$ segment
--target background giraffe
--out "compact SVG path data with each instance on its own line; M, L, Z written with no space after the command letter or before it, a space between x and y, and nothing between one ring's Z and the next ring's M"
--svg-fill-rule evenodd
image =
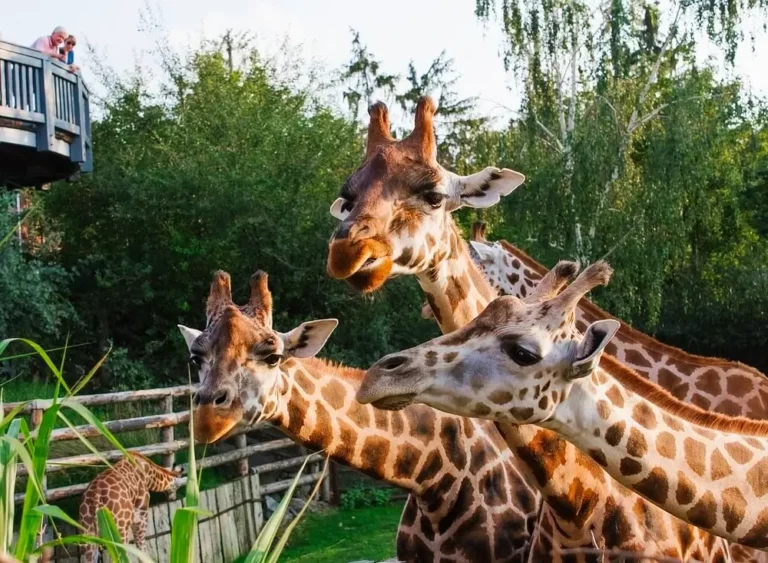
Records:
M180 476L180 472L170 471L156 464L143 455L132 452L129 459L125 457L93 479L83 494L79 510L79 520L86 534L98 536L96 511L101 508L107 508L112 512L119 532L123 541L128 542L130 537L139 550L144 550L150 493L167 491L173 488L175 479ZM96 562L97 546L90 544L85 547L85 563Z
M210 442L224 435L237 424L250 424L258 420L269 421L305 447L324 450L338 461L410 492L397 534L397 556L404 561L428 562L449 561L522 561L526 552L539 507L535 496L512 461L513 457L498 434L487 435L484 422L450 416L419 404L397 414L361 405L354 398L365 371L337 366L323 360L308 357L318 352L336 325L336 320L311 321L283 335L272 328L272 298L264 272L253 276L249 304L239 308L232 303L229 275L219 272L213 280L207 306L208 325L203 332L181 327L193 362L200 366L201 387L195 398L196 438ZM508 491L518 491L517 503L509 503Z
M678 399L701 407L732 416L743 416L760 420L768 419L768 378L758 370L741 363L717 358L697 356L664 344L637 330L606 312L587 299L582 299L576 311L576 327L583 332L589 324L601 319L615 319L621 323L621 327L606 349L607 353L644 376L666 388ZM485 239L485 223L473 223L471 246L477 263L492 285L503 295L514 295L521 298L546 274L547 269L518 248L503 240L491 243Z
M417 109L415 130L403 141L397 142L390 136L386 107L380 103L372 107L366 158L359 168L348 178L341 190L341 197L331 206L331 213L342 221L331 239L328 261L328 272L365 292L375 291L393 274L413 273L427 295L427 299L443 332L448 332L469 323L497 294L480 273L469 256L469 252L449 214L461 205L486 206L495 204L502 195L507 195L523 181L517 173L490 168L469 177L460 177L445 170L435 162L435 144L432 120L435 108L430 99L422 99ZM562 497L568 502L557 504L557 510L544 510L534 549L546 554L565 546L594 545L593 526L597 522L611 522L599 490L588 490L583 497ZM591 460L564 442L563 446L574 461L571 473L559 485L567 491L567 485L576 475L588 482L596 472L604 482L607 478ZM636 519L638 528L642 528L642 518L631 512L621 516ZM535 477L535 469L529 468L529 476ZM551 537L540 538L540 533L549 533Z

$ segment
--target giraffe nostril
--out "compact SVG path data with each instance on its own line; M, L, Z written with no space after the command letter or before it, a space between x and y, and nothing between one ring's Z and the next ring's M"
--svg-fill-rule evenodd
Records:
M393 370L403 366L408 362L408 358L404 356L396 356L387 358L380 362L379 367L385 370Z
M220 390L216 395L213 402L216 407L221 407L229 403L229 395L230 395L228 390Z
M194 397L193 398L193 406L195 407L199 407L201 403L200 393L195 393Z

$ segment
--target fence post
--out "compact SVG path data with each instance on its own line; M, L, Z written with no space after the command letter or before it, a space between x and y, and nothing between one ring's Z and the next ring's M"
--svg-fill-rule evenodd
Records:
M249 462L248 458L243 458L237 462L237 472L239 476L243 477L249 475ZM234 438L234 443L237 449L242 449L246 447L247 443L246 434L240 434Z
M329 466L329 473L327 478L329 489L329 503L334 506L339 506L340 502L340 496L338 476L338 466L335 461L331 460Z
M161 429L161 442L166 443L174 442L174 426L169 426ZM164 414L173 414L173 398L170 394L162 399L162 409ZM172 470L175 462L175 452L162 455L162 465L167 469ZM166 493L168 500L176 500L176 492L174 488Z

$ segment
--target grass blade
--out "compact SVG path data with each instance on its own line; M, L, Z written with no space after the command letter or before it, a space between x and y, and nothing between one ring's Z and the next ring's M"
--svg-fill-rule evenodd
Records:
M312 454L306 458L296 475L291 485L282 498L280 503L275 511L265 525L244 562L245 563L265 563L271 547L278 532L280 524L284 517L291 499L293 496L299 480L309 460L316 454Z
M93 544L104 548L108 550L110 546L118 546L130 555L134 556L143 563L155 563L149 556L134 546L129 544L116 544L115 542L100 537L83 534L77 534L56 539L42 544L35 552L35 554L42 554L43 550L59 546L72 545Z
M30 347L40 356L57 379L57 383L65 389L68 395L71 395L71 390L64 380L61 372L51 359L43 348L35 342L28 339L20 338L12 338L1 341L0 343L0 355L9 344L15 341L25 343Z
M98 370L103 364L106 360L111 352L112 348L111 345L104 356L95 364L91 370L76 383L72 391L72 395L77 395L92 378Z
M106 541L106 547L114 563L130 563L125 549L122 543L122 539L118 530L114 517L108 508L103 507L98 509L96 513L97 519L98 529L100 537Z
M44 515L62 520L80 530L85 530L82 526L68 515L59 507L54 505L45 504L34 508L34 510Z
M325 464L316 484L303 507L292 521L288 525L275 546L271 551L267 563L278 563L279 558L285 546L293 531L303 517L310 504L319 491L326 476L330 458L326 456Z
M93 426L117 449L121 451L123 455L128 456L128 452L117 439L108 429L101 420L98 419L88 408L72 399L66 399L60 403L60 407L66 407L74 411L84 419L89 424Z
M185 507L177 509L174 515L171 531L171 544L170 563L189 563L194 561L196 540L199 517L199 483L198 479L194 446L194 417L190 415L189 426L189 454L187 474L188 478L185 497ZM192 412L192 405L190 399L190 412Z

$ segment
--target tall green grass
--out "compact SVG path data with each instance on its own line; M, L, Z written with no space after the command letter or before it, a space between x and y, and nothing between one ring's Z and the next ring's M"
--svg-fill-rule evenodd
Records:
M4 416L0 422L0 554L11 555L20 562L36 561L48 550L60 545L93 544L108 552L114 562L127 563L129 554L144 562L153 563L151 557L125 542L118 532L113 516L106 508L97 512L98 536L86 535L78 524L57 506L47 504L44 497L45 467L48 459L51 433L57 425L75 429L74 419L78 418L95 427L110 445L126 454L125 448L94 413L73 399L83 389L108 357L103 356L86 375L70 387L63 376L64 354L59 365L54 363L46 351L33 341L25 339L7 339L0 342L0 358L11 343L16 342L27 346L42 359L52 377L52 405L44 411L39 427L32 430L20 414L27 403L23 403ZM199 517L208 513L199 505L199 486L200 478L195 457L193 420L190 416L187 483L184 506L175 511L171 528L171 563L193 563ZM304 513L306 506L282 534L278 533L289 503L298 485L299 479L311 456L309 456L275 512L265 525L246 559L247 563L276 563L292 531ZM15 513L16 472L19 462L26 467L28 474L23 505L21 509L17 539L13 544ZM54 530L55 539L42 544L39 536L44 519L48 519ZM81 533L65 537L60 534L57 525L61 521L80 529ZM92 442L80 435L79 440L87 449L98 455L99 451ZM307 504L316 495L327 469L327 464ZM2 410L2 392L0 388L0 414ZM103 465L110 466L107 460L102 458Z

